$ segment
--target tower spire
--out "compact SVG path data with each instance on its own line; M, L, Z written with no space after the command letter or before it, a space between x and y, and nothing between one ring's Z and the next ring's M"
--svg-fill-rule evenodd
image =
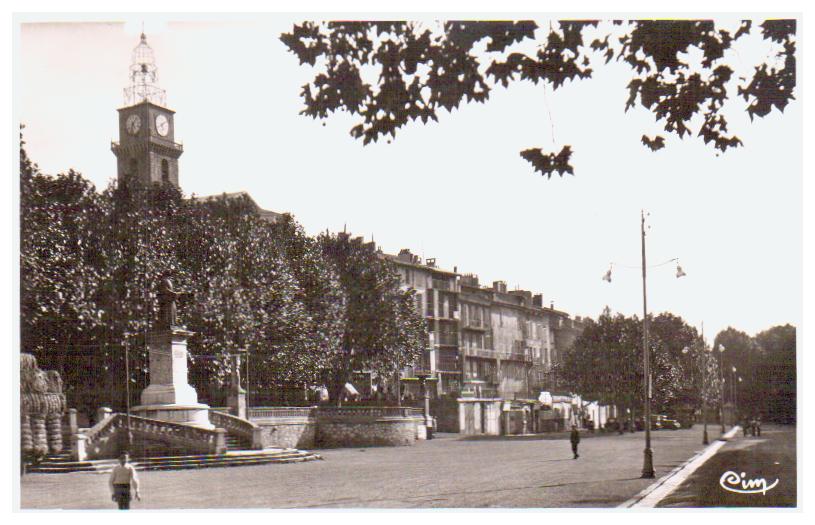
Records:
M148 45L142 21L142 31L139 44L133 49L130 70L130 85L124 89L124 106L132 106L147 101L163 107L166 106L166 92L157 85L158 78L153 49Z

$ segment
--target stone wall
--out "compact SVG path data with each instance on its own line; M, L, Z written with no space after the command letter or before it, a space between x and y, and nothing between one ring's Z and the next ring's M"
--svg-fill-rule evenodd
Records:
M318 420L316 442L318 448L327 448L365 446L403 446L412 445L417 439L417 425L424 422L416 418L389 418L320 416Z
M405 408L385 407L345 407L338 409L329 407L315 408L295 409L275 408L250 410L250 420L261 428L263 447L312 448L326 448L372 446L401 446L412 445L415 441L426 439L426 431L423 418Z
M261 427L262 435L262 442L265 447L302 448L315 448L317 423L314 417L274 417L253 419L251 421Z

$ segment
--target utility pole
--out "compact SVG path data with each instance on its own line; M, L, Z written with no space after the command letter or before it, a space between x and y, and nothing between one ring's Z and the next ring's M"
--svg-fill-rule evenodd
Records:
M647 300L646 287L646 260L645 237L645 216L644 211L641 211L641 232L643 299L643 354L644 376L644 410L645 444L642 473L641 478L654 478L655 474L653 464L653 453L651 447L651 412L650 407L651 387L649 345Z
M702 345L702 352L699 356L704 358L702 364L701 377L702 383L701 387L702 397L702 414L704 422L703 425L703 444L708 446L709 442L707 423L707 399L709 380L709 356L707 352L704 336L704 324L702 323L701 341Z
M132 454L131 448L132 446L131 417L130 400L130 388L129 383L130 383L129 360L129 344L128 337L129 335L126 331L124 340L125 360L125 370L126 382L125 386L126 394L126 416L127 438L127 451Z
M720 411L721 435L720 439L724 439L725 430L724 413L724 389L723 360L722 355L724 350L724 346L719 343L718 347L719 359L719 375L720 385L719 389L720 397Z

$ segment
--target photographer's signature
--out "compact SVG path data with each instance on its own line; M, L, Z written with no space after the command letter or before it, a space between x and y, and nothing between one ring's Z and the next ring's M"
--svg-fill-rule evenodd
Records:
M756 494L760 493L766 495L767 491L771 490L780 482L777 478L772 484L768 485L765 478L761 478L747 479L744 472L739 473L732 471L726 471L720 478L719 483L722 488L731 492L743 494Z

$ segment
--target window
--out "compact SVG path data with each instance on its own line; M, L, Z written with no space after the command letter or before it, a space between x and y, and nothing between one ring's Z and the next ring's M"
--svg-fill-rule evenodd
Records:
M169 164L166 159L162 159L161 164L161 169L162 183L167 185L170 181L169 170Z

